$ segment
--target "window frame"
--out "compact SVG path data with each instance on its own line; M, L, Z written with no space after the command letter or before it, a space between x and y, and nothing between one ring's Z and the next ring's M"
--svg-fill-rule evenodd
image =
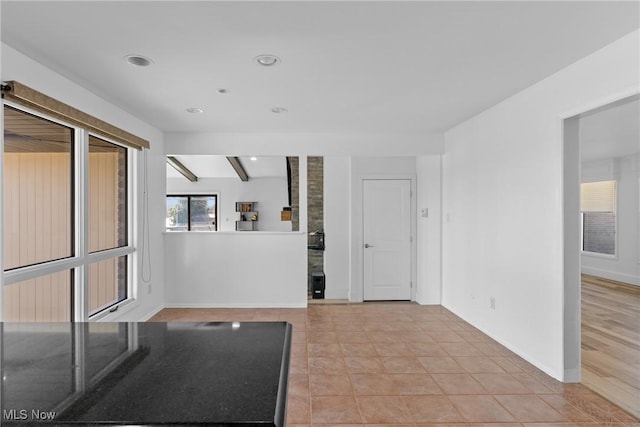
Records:
M65 270L71 270L72 280L71 293L70 322L81 322L98 320L119 308L135 301L136 285L134 281L136 268L136 245L137 237L134 232L134 223L136 208L137 182L136 173L137 150L79 126L72 124L5 99L2 103L2 120L4 132L4 107L6 106L30 115L70 128L74 130L71 177L72 191L71 225L73 254L69 257L7 270L2 270L2 287ZM95 252L89 252L89 140L91 136L126 149L127 173L127 245ZM127 256L127 295L125 299L106 306L96 313L89 315L89 266L94 263L123 256Z
M614 254L608 254L583 250L584 244L585 223L584 219L586 211L580 210L580 254L590 257L611 260L617 260L619 255L618 247L619 249L618 234L619 223L618 206L619 201L618 199L619 183L617 179L603 179L596 181L581 182L580 185L595 182L601 182L614 181L614 211L612 212L614 215Z
M177 198L182 197L187 198L187 230L174 231L168 230L165 225L165 232L169 233L190 232L200 233L203 232L219 232L220 204L220 197L219 193L190 193L186 194L182 193L169 193L165 195L165 210L166 208L166 202L167 198L172 197ZM191 230L191 197L211 197L215 198L216 212L216 217L215 230Z

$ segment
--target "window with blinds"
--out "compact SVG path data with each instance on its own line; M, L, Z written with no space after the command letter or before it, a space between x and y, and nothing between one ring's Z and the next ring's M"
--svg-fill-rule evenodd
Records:
M581 184L581 203L582 225L582 251L607 255L615 255L616 251L616 181L601 181Z
M616 198L616 181L600 181L600 182L581 183L581 212L615 212Z

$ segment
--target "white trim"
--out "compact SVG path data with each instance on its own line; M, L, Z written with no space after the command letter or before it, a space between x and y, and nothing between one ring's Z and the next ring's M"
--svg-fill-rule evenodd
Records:
M89 226L89 149L88 145L89 135L85 130L75 127L77 136L75 150L76 156L73 163L73 172L75 180L74 204L76 214L74 225L75 254L81 263L74 277L73 286L72 302L74 309L72 313L74 322L84 322L88 320L89 296L88 286L89 280L89 270L86 258L89 248L89 233L85 232Z
M104 309L88 317L88 321L114 321L109 319L121 316L122 314L130 311L139 306L139 304L135 299L129 298L118 303L112 305L108 307L110 309ZM111 311L109 311L116 307L118 309Z
M146 314L140 317L139 322L144 322L148 321L157 314L165 308L164 304L161 304Z
M3 277L3 285L7 286L28 280L47 275L66 270L70 270L82 266L82 261L78 258L74 257L72 258L67 258L29 266L18 268L4 272Z
M587 102L564 112L559 115L560 120L563 121L566 119L585 114L597 109L623 100L630 97L640 94L640 88L637 86L632 86L610 95Z
M617 253L616 255L612 255L606 254L587 251L581 250L581 254L582 256L586 256L594 258L606 259L611 261L615 261L619 259L618 258ZM616 238L617 236L618 232L617 234L616 232Z
M579 320L581 316L580 283L580 277L569 279L568 267L574 267L568 253L567 226L579 225L574 223L568 223L566 209L567 205L566 182L569 178L577 180L579 190L581 170L580 159L580 146L578 140L577 159L572 154L572 160L577 161L577 176L569 176L567 169L569 159L566 158L568 143L566 129L571 120L578 120L580 116L591 111L639 94L640 88L636 85L613 94L600 98L591 101L559 115L557 122L560 139L560 177L562 185L561 192L562 213L563 219L561 225L563 260L563 311L562 316L563 340L562 359L563 357L562 381L569 382L576 382L580 380L580 367L582 366L581 335L582 328ZM567 301L566 294L571 293L574 279L578 281L578 301ZM568 356L572 354L577 358L577 368L569 366ZM577 255L578 274L582 271L581 250ZM570 330L576 336L566 336ZM616 233L616 253L618 244ZM582 234L582 227L580 227L580 237Z

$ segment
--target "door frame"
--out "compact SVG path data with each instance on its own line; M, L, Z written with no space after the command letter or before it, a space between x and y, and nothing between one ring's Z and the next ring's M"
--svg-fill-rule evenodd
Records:
M561 151L562 159L561 163L562 185L561 193L562 223L563 287L563 369L562 381L566 383L579 383L581 379L582 354L581 341L582 330L581 319L581 265L579 204L580 164L579 120L580 116L640 94L637 87L605 97L588 102L562 114L558 118L561 137Z
M364 199L363 190L365 180L409 180L411 192L410 201L410 232L412 238L410 252L410 273L412 285L411 292L411 301L415 301L417 285L417 231L417 209L416 174L362 174L357 177L357 185L352 186L351 244L352 264L351 275L351 283L349 293L349 302L364 302L364 247L363 224L364 215L363 208Z

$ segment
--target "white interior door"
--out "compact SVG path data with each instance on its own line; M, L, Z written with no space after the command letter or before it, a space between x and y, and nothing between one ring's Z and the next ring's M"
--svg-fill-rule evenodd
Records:
M364 300L411 300L411 181L407 179L384 180L363 180L363 200L364 276Z

